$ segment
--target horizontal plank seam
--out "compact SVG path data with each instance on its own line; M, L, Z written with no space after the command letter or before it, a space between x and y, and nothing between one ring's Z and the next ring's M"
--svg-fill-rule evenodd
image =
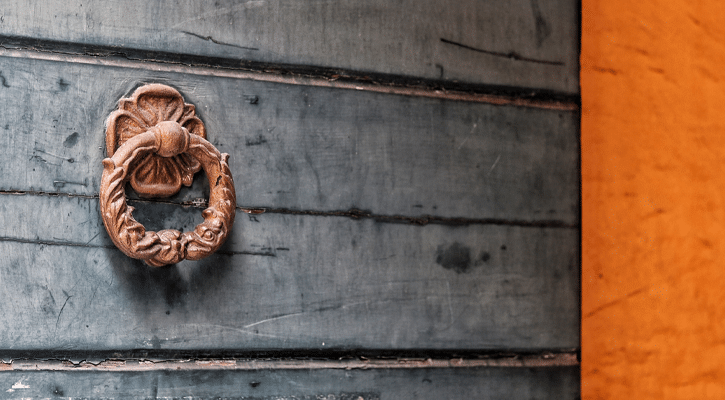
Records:
M425 215L416 217L393 215L374 214L368 211L356 209L352 209L345 211L320 211L296 210L281 208L249 208L237 207L240 209L251 214L266 213L296 215L327 216L333 216L346 217L354 219L371 219L377 222L388 223L408 224L424 226L428 224L433 224L453 226L480 225L495 225L525 227L546 228L559 228L574 229L578 228L578 224L573 224L558 220L537 220L533 221L492 218L470 218L444 217Z
M327 68L314 68L322 73L314 74L309 72L297 73L290 71L295 66L265 64L258 70L252 68L221 66L213 66L168 60L141 58L134 58L121 52L118 48L111 50L102 49L96 54L92 54L84 45L85 53L66 52L33 47L23 47L17 48L3 42L7 37L0 36L0 57L22 58L102 66L143 69L160 72L169 72L240 79L287 84L374 92L387 94L484 103L496 105L571 111L579 110L579 97L570 95L554 95L538 94L541 90L526 88L486 88L482 85L469 85L465 88L446 87L443 83L420 78L415 80L418 84L406 83L400 77L385 79L385 74L357 73ZM381 77L373 82L368 75L376 75ZM506 94L496 94L497 90Z
M55 359L35 360L20 359L0 362L0 374L4 371L115 371L186 370L279 370L342 369L348 370L359 369L406 369L441 368L522 367L527 368L536 367L540 368L578 366L579 362L575 353L549 354L548 355L484 359L408 359L380 360L361 359L339 360L277 360L243 359L192 359L170 360L128 359L108 359L97 362L59 360Z
M327 217L344 217L354 219L371 219L377 222L386 223L405 224L423 226L430 224L453 226L482 225L516 226L518 227L578 229L580 224L558 220L521 220L497 218L474 218L433 216L433 215L410 216L375 214L371 212L354 208L347 210L319 211L313 210L297 210L285 208L237 206L237 209L252 216L265 213L272 214L295 215ZM95 199L99 198L98 194L87 195L55 192L8 190L0 190L0 195L22 195ZM183 202L177 202L155 199L128 199L128 203L141 202L159 204L177 205L185 207L194 207L202 209L206 208L206 200L195 200Z

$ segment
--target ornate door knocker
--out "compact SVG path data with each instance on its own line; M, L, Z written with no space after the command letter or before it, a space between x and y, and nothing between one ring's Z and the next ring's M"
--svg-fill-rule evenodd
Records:
M202 122L195 114L195 106L185 103L180 93L171 87L159 84L150 84L138 88L131 97L120 99L118 109L111 113L106 122L106 151L109 158L105 158L100 190L100 205L103 222L114 244L129 257L140 259L153 266L161 266L180 262L185 259L198 260L216 251L227 238L235 219L236 197L233 181L228 164L229 155L218 151L206 138L206 131ZM124 186L128 182L141 197L166 197L176 194L182 185L191 186L194 174L204 168L210 185L210 196L208 206L202 213L205 220L189 233L166 228L158 232L148 231L132 217L133 207L127 205Z

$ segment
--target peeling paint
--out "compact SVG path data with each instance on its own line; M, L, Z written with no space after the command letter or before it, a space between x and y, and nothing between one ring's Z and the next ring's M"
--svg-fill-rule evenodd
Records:
M14 371L56 371L79 370L114 371L184 370L286 370L309 369L407 369L430 368L468 368L491 367L558 367L579 365L576 353L547 353L535 355L513 355L505 357L470 359L463 358L437 359L428 358L372 359L327 360L305 359L272 360L268 359L192 359L170 360L130 359L107 359L96 363L84 361L75 363L67 360L13 360L7 369Z

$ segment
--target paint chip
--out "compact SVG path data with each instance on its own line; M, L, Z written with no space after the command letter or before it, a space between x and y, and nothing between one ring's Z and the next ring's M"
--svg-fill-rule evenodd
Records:
M13 384L11 388L6 391L6 392L11 393L15 391L17 389L28 389L31 387L28 385L23 385L21 380L19 380L19 381Z

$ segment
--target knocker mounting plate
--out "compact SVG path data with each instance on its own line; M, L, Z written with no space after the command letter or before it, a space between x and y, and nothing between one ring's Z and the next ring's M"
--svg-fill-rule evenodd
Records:
M176 122L193 134L206 139L205 126L195 113L195 105L186 104L178 91L168 86L159 84L150 84L138 88L130 98L124 98L119 101L118 109L110 114L106 122L106 153L111 158L118 148L131 138L147 131L161 122L166 121ZM187 154L181 154L171 157L163 157L158 154L149 153L135 165L129 179L132 187L140 197L168 197L177 193L183 184L189 187L192 183L194 174L201 169L200 162Z

